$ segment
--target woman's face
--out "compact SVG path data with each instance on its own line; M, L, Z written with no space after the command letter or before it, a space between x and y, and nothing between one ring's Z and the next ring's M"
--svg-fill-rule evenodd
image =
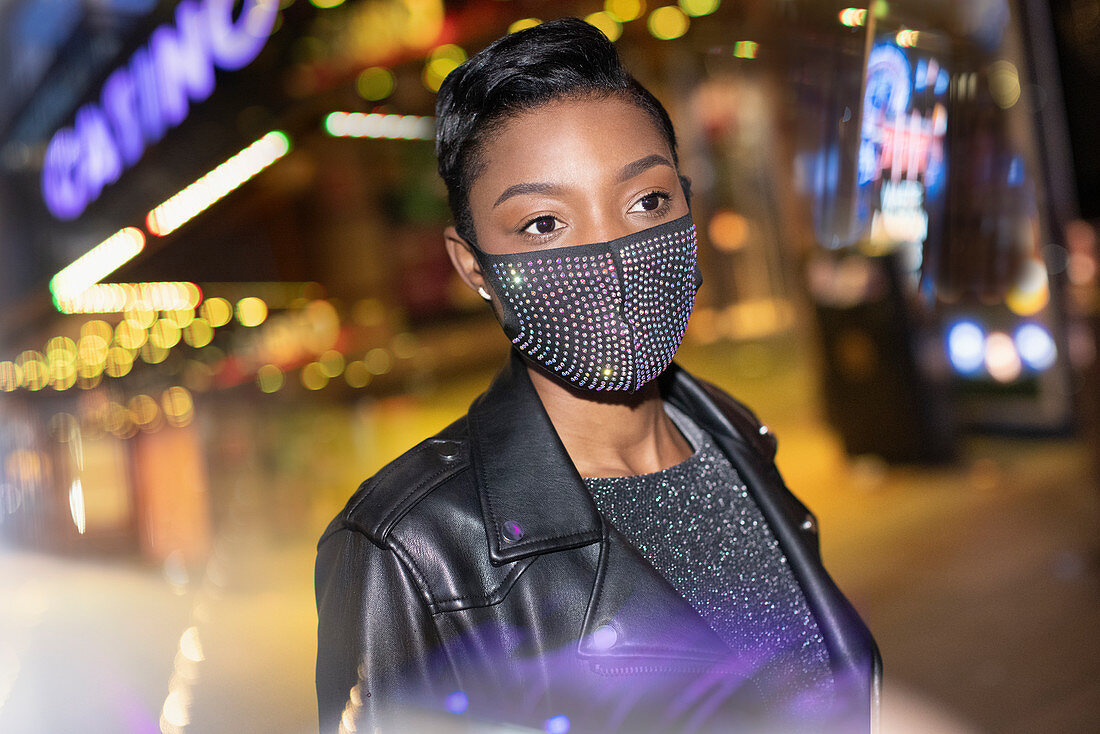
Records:
M687 215L688 207L668 143L650 116L636 105L619 97L555 100L506 120L483 143L484 168L470 189L469 202L479 246L488 253L501 254L608 241Z

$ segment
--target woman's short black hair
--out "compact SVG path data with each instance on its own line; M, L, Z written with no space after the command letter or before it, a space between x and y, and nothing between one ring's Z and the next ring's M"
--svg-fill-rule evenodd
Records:
M494 125L516 114L557 99L588 95L606 96L619 95L648 113L668 142L675 164L677 155L675 134L670 118L661 103L624 69L614 45L595 26L576 18L565 18L544 23L500 38L476 54L447 76L440 88L436 106L436 149L439 172L446 185L457 232L468 241L476 241L468 199L470 187L481 170L481 142Z

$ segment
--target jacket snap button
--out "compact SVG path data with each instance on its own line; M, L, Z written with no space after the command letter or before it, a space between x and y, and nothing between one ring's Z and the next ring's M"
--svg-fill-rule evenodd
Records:
M435 449L439 456L445 460L452 460L457 457L460 449L460 445L457 441L437 439L432 441Z
M816 524L812 516L807 515L805 519L801 525L801 529L807 531L816 532Z
M611 648L617 641L618 633L611 625L605 624L595 629L592 635L592 646L599 650L606 650Z
M502 534L505 540L512 542L519 541L524 535L524 530L517 522L510 520L504 522L502 528Z

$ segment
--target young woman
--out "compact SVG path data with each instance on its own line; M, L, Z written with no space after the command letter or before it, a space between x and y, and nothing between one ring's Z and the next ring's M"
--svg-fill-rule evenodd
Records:
M679 171L674 130L664 107L623 69L614 48L598 30L574 18L548 23L499 39L446 78L437 103L437 153L455 221L444 233L445 246L461 278L488 302L514 347L510 361L462 419L407 452L363 484L320 540L316 572L319 630L317 681L321 730L400 731L402 717L449 711L452 719L525 725L549 731L870 731L876 715L880 660L871 635L821 566L814 518L785 487L773 463L776 441L745 407L673 363L699 285L688 189Z

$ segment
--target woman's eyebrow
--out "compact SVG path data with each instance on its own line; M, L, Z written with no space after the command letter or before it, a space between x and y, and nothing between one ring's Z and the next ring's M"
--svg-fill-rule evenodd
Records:
M673 164L664 156L657 154L651 154L626 165L621 169L618 175L618 182L623 183L631 179L654 166L663 165L675 170Z
M517 184L507 187L493 205L493 209L509 198L520 195L529 194L558 194L562 191L560 187L551 183L532 182Z
M555 184L544 182L526 182L512 185L505 189L494 203L493 209L511 197L528 194L544 194L557 195L561 193L561 187ZM617 180L620 183L626 182L653 167L663 165L675 170L675 166L664 156L657 154L652 154L625 165L618 173Z

